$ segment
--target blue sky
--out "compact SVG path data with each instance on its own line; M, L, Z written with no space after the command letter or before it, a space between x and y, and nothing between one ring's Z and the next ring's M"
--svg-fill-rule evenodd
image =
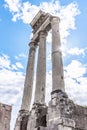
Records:
M12 115L11 130L13 130L14 124L16 118L17 112L20 107L22 97L24 82L25 75L26 71L27 59L29 51L28 43L30 42L32 30L29 24L37 12L41 9L44 11L60 17L61 20L60 25L60 30L62 47L63 55L64 72L65 80L65 85L66 91L69 97L77 103L81 105L87 105L87 85L86 87L87 81L87 35L86 37L87 31L87 25L86 27L87 19L87 3L86 1L78 0L75 1L71 0L59 0L61 1L54 0L50 1L44 0L1 0L0 3L0 102L6 103L7 104L11 104L13 107ZM47 42L47 78L46 82L47 86L46 93L46 102L50 101L51 83L51 74L52 76L51 67L51 31L48 35ZM35 84L35 79L34 82Z

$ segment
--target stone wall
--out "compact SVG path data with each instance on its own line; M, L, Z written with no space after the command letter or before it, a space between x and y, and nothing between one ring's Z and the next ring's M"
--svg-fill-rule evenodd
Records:
M83 107L78 105L75 105L74 108L72 117L75 122L75 124L76 130L87 130L87 107Z
M51 101L49 103L48 107L40 104L34 104L32 110L23 116L22 117L24 118L21 118L21 124L20 129L16 129L19 130L87 130L87 108L85 107L80 106L73 103L73 101L69 99L66 93L61 91L62 90L57 90L51 93Z
M11 114L12 107L9 105L4 104L0 103L0 130L10 130L10 126Z
M87 130L87 108L85 107L80 106L73 103L73 101L69 99L66 93L61 91L62 90L58 90L54 92L52 92L51 96L51 100L48 107L48 120L47 118L48 124L47 122L48 126L48 127L55 128L52 130L56 130L56 126L57 128L57 130L68 130L68 129L73 130ZM61 128L58 127L62 126L61 127ZM66 128L64 127L67 127L67 129Z

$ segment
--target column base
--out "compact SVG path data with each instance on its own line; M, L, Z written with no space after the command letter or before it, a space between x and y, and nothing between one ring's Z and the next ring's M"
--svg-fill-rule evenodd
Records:
M70 100L68 98L67 94L61 90L58 89L58 90L53 91L51 94L51 101L49 102L48 111L47 119L47 123L49 130L73 130L74 127L75 129L75 123L73 119L72 118L74 106L73 102Z
M45 104L35 103L34 104L32 110L30 112L23 110L20 111L17 119L15 129L13 130L87 130L87 108L85 107L80 106L73 103L74 102L70 100L65 92L63 92L60 90L56 90L51 93L51 101L49 103L48 108Z
M27 130L44 130L44 129L47 125L46 119L47 111L47 106L43 104L42 104L37 103L33 104L33 107L30 113L29 120L28 121Z
M51 95L51 102L50 100L48 108L47 121L47 126L48 130L87 130L87 108L85 107L84 107L74 104L74 102L68 98L67 94L61 90L56 90L52 92Z
M51 122L51 123L48 127L47 125L47 130L75 130L75 124L74 120L66 118L59 118L56 120L56 124L55 122Z
M14 130L27 130L27 124L29 116L29 111L25 110L20 110L19 113L18 118L17 118Z

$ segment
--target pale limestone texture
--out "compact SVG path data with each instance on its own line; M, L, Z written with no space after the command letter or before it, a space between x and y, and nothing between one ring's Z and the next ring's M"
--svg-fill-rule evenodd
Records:
M29 116L29 111L21 110L19 112L18 118L17 116L15 127L14 130L27 130L27 124Z
M38 60L37 66L36 81L36 86L35 97L35 101L33 102L38 103L44 104L45 102L45 94L46 80L46 39L47 33L44 31L40 31L39 38L39 45Z
M30 110L30 107L32 95L33 84L34 70L35 56L36 49L35 42L33 41L31 41L29 45L30 45L30 47L28 61L26 72L26 75L24 87L24 91L23 96L21 109L26 110Z
M63 91L64 91L64 82L63 69L62 56L61 47L60 38L59 27L59 23L60 19L57 17L52 17L51 20L52 34L52 91L59 89Z
M42 129L46 128L46 121L47 107L45 105L39 104L34 104L29 116L27 128L27 130L35 130L35 129L39 130L39 127L42 127Z

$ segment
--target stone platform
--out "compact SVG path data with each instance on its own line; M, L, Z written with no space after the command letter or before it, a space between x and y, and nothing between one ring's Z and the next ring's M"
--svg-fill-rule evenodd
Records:
M69 99L66 93L61 91L62 90L57 90L51 93L51 101L49 103L48 112L47 119L48 123L47 124L50 129L48 130L87 130L87 108L74 104L72 100Z
M34 104L32 109L31 112L26 112L28 113L22 111L21 114L21 125L20 129L16 129L19 130L87 130L87 108L74 104L72 100L69 99L66 93L61 91L62 90L56 90L51 93L51 101L49 103L48 108L46 105L42 104Z

